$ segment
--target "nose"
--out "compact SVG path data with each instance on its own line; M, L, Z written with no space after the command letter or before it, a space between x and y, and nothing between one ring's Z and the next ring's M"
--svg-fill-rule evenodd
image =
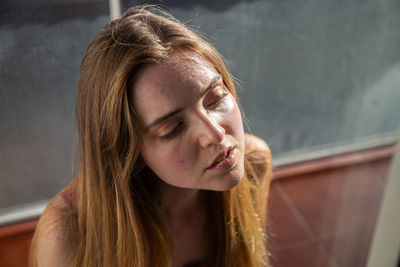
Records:
M221 143L224 138L225 132L225 130L211 114L205 112L201 114L200 113L199 128L198 126L199 136L199 142L201 147L208 147L209 145Z

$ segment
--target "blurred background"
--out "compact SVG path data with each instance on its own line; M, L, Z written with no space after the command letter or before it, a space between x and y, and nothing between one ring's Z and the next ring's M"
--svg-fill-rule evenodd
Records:
M86 0L2 0L0 4L0 214L5 216L11 212L36 207L40 208L73 178L77 147L75 145L76 133L74 107L79 65L89 43L109 18L136 4L158 4L182 21L200 31L222 53L238 83L238 93L251 131L269 144L277 167L358 150L394 145L400 120L400 0L386 0L321 1L315 0L222 0L218 1L204 0L124 1Z

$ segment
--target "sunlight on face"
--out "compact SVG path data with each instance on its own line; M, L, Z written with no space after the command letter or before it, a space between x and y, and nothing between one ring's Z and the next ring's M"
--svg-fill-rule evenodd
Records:
M220 191L227 190L239 183L244 173L244 135L241 115L237 104L234 98L225 86L221 76L212 65L193 52L180 52L172 52L170 59L164 63L150 65L143 70L133 86L133 101L139 116L145 127L142 156L145 162L161 180L176 187L215 190Z

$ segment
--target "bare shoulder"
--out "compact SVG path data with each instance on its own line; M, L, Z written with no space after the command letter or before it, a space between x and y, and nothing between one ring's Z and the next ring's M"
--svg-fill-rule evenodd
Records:
M245 133L245 156L248 162L250 163L258 177L266 179L269 179L272 174L272 157L271 152L268 145L260 138L250 134Z
M268 146L265 141L260 138L256 136L251 134L245 133L245 141L246 151L253 152L255 151L259 153L265 153L269 155L270 157L270 150Z
M37 226L35 232L32 242L30 254L30 266L34 267L38 266L42 267L53 266L68 266L68 264L72 258L76 241L74 234L76 231L73 220L75 219L76 210L73 199L75 188L70 185L65 188L50 202L41 216Z

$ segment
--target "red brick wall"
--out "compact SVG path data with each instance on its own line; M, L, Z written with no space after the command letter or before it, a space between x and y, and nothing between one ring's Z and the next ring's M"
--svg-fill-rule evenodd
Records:
M26 267L28 262L28 257L30 244L33 234L35 228L38 220L30 221L7 226L0 227L0 267Z

